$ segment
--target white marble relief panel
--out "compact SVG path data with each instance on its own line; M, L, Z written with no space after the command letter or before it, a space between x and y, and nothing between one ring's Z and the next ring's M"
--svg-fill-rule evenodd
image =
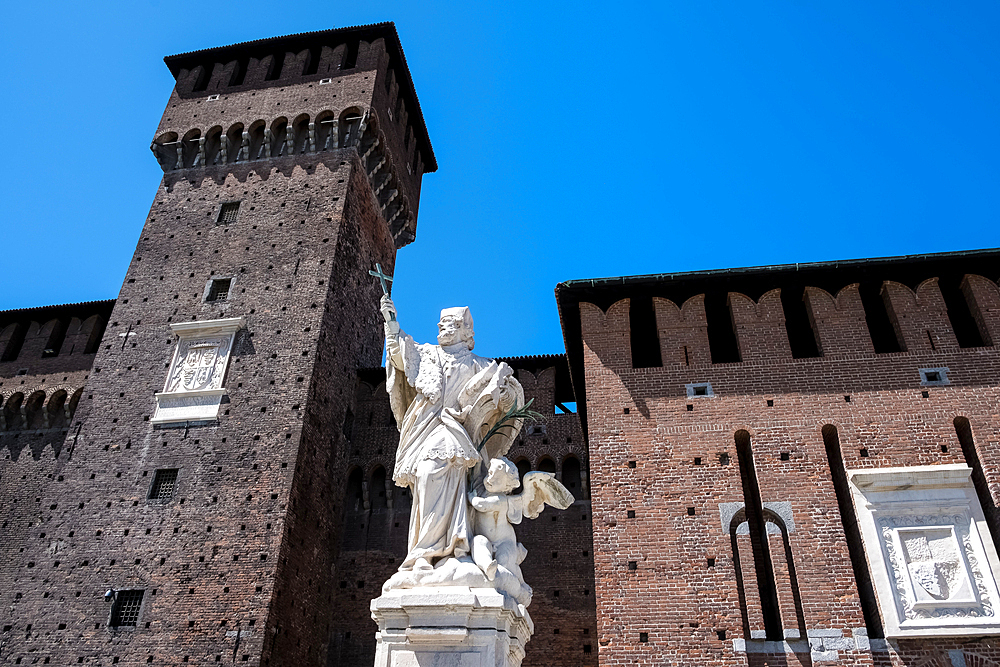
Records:
M180 340L170 377L166 383L165 392L175 392L194 391L204 389L216 389L221 387L232 339L231 335L190 340Z
M862 532L863 541L885 627L887 637L948 636L1000 634L996 577L1000 564L970 477L971 469L963 465L849 471L854 502Z
M165 383L163 391L156 394L157 407L151 422L157 424L213 420L217 418L225 390L223 385L235 334L243 325L243 317L173 324L171 328L179 337Z

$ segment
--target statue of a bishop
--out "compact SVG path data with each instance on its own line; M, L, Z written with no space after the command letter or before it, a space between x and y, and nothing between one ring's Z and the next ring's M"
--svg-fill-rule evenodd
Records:
M507 452L521 426L519 422L494 434L480 453L483 436L514 406L524 406L523 391L508 365L473 354L474 339L473 320L467 307L448 308L441 311L436 344L419 344L400 329L392 300L385 295L379 305L385 321L387 388L400 435L393 478L397 485L409 487L413 495L407 554L399 570L408 583L404 586L421 585L419 580L437 568L442 576L445 560L454 559L471 564L472 524L467 496L470 477L481 480L485 474L483 461Z

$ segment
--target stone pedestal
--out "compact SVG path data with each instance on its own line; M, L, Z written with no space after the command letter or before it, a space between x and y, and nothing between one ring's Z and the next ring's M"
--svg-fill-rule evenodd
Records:
M519 667L525 654L525 645L533 632L533 624L525 609L494 589L453 586L392 590L371 601L372 618L378 623L375 667Z

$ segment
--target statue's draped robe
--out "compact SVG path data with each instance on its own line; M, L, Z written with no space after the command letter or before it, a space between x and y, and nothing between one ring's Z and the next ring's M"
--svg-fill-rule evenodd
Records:
M417 343L401 331L398 335L399 356L403 367L401 372L391 362L387 364L387 387L400 435L393 478L397 485L411 487L413 494L408 541L408 552L400 570L411 569L419 557L433 564L434 560L450 556L461 557L470 551L470 524L467 497L467 470L481 460L476 447L462 423L471 410L469 393L463 391L477 374L491 364L491 360L473 354L464 342L448 346Z

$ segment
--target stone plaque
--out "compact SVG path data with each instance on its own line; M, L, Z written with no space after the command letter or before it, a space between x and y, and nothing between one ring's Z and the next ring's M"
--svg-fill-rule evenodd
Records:
M209 421L216 420L225 390L223 385L235 334L243 325L243 317L207 321L172 324L171 328L179 338L163 390L155 395L157 404L152 423L157 424Z
M1000 634L999 596L996 578L1000 563L970 476L972 470L964 465L935 466L858 470L848 472L865 548L887 637L922 637Z

